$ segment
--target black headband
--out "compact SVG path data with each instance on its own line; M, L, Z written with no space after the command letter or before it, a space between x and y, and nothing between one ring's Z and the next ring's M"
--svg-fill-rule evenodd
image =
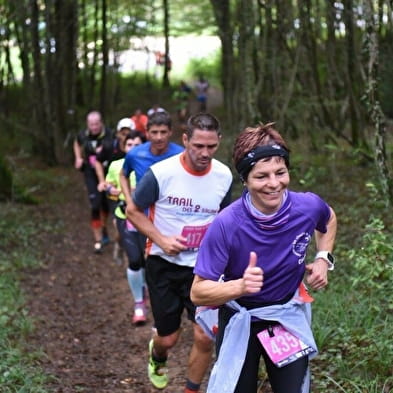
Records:
M289 154L288 150L281 146L277 144L270 145L258 146L250 151L236 164L236 169L240 176L243 181L251 170L255 163L261 159L270 157L277 156L284 158L286 166L289 167Z

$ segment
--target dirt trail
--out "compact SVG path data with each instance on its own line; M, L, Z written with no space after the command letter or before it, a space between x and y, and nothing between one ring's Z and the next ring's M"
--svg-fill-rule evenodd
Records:
M148 323L141 327L134 327L131 323L133 305L125 273L126 265L120 267L112 261L112 243L105 247L102 255L95 255L92 251L92 236L88 225L89 215L87 199L81 174L69 168L64 174L69 179L69 184L63 197L64 201L56 206L40 206L48 219L62 221L64 228L61 234L50 232L41 234L39 243L45 246L45 267L38 270L26 273L24 285L28 298L30 313L36 320L36 330L30 341L32 346L42 348L46 355L42 364L45 370L57 378L50 386L50 391L66 393L83 392L94 393L115 392L143 393L158 392L151 385L147 377L147 346L151 336L152 318L150 313ZM191 329L186 320L181 339L170 355L169 362L170 384L162 393L182 393L184 384L186 363L190 346Z

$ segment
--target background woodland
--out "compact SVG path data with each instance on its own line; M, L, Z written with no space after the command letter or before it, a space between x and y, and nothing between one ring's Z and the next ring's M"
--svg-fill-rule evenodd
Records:
M90 0L45 1L31 0L13 1L1 0L0 5L0 118L2 129L9 134L23 132L31 141L33 151L50 163L65 163L69 158L69 150L64 148L70 137L70 132L79 126L87 109L94 107L100 109L108 119L116 118L121 104L128 100L127 92L133 80L119 73L119 57L123 50L129 49L131 37L161 36L165 38L165 53L170 56L169 37L187 34L219 36L222 44L217 81L223 91L226 128L234 135L244 126L263 120L273 120L291 136L306 138L315 149L322 141L337 146L345 143L366 157L377 157L379 173L387 195L391 201L393 193L385 140L389 117L393 115L393 94L390 85L393 79L392 56L392 1L352 0L337 1L305 0L298 1L276 0L205 0L199 1L161 0L126 1ZM162 89L171 90L170 65L165 62L162 79ZM152 76L146 74L146 87L138 86L138 90L150 90Z

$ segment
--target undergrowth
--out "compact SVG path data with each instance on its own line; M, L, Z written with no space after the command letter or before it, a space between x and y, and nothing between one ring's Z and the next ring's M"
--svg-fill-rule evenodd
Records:
M39 230L39 224L33 221L30 214L31 206L5 204L1 204L0 215L0 321L0 384L2 393L21 392L37 393L46 392L45 385L49 379L39 368L39 359L41 355L38 351L30 351L28 345L28 337L33 328L33 321L29 318L24 295L20 287L21 274L26 270L38 267L40 263L31 246L32 239Z
M42 393L47 392L46 387L52 378L44 373L40 366L40 360L44 356L38 348L32 350L29 344L29 335L34 331L34 321L29 317L26 299L21 287L24 272L36 269L43 263L39 252L41 242L45 237L45 233L58 231L61 227L61 221L50 222L44 214L35 204L30 204L30 198L28 204L17 203L16 201L0 203L0 389L1 393ZM44 199L49 200L53 203L58 203L57 195L61 195L62 187L66 185L66 177L54 168L40 168L33 165L30 158L30 166L20 165L15 177L15 184L24 184L25 189L29 191L29 195L37 204ZM55 187L58 193L51 192Z
M319 356L311 362L313 391L318 392L369 393L393 393L393 346L392 342L393 308L393 292L391 288L393 280L393 237L391 212L386 208L377 181L373 176L374 168L356 164L343 154L322 166L318 160L325 155L321 155L303 164L303 171L299 166L296 174L298 185L320 194L335 210L338 221L338 230L334 254L337 259L335 270L329 274L329 286L325 289L313 294L315 301L313 307L313 329L319 349ZM372 177L374 182L367 181Z

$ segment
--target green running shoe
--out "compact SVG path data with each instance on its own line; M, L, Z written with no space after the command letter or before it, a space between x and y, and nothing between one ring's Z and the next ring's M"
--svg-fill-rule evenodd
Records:
M148 375L150 380L154 387L158 389L163 389L167 386L168 382L168 377L166 365L166 362L158 362L154 360L152 355L153 345L153 339L151 339L149 343L149 354Z

